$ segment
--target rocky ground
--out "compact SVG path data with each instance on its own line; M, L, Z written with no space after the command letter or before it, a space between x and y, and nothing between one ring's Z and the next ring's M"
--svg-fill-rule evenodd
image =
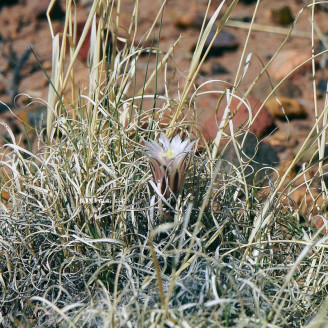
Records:
M254 27L246 51L246 56L252 52L249 68L239 88L243 93L247 90L266 63L270 60L284 40L295 18L298 17L294 32L268 70L250 92L248 99L255 112L266 101L263 109L250 129L259 139L263 139L257 159L261 162L276 166L282 172L295 155L315 122L314 89L315 84L318 112L320 113L324 107L327 78L327 59L325 55L315 59L316 73L315 81L313 85L312 62L308 62L288 77L272 96L267 99L270 90L295 68L311 57L311 8L305 8L307 2L299 0L282 0L278 1L262 0L259 6ZM1 0L0 5L0 120L10 125L18 141L27 144L26 135L22 122L33 126L40 123L45 113L45 105L37 99L47 99L48 85L47 77L41 67L49 74L51 69L51 35L46 17L49 0L30 1L24 0ZM235 76L244 47L249 25L256 7L256 1L248 0L241 0L232 15L229 26L225 27L216 41L209 57L206 61L196 82L198 86L209 80L218 80L202 87L201 91L222 90L229 87L229 83L234 83ZM182 38L175 52L175 63L181 73L187 72L191 56L196 43L206 7L206 1L186 0L168 1L164 13L160 44L160 48L165 51L181 34ZM216 120L220 120L220 114L215 113L219 94L212 93L197 97L195 105L200 118L199 122L200 128L206 135L208 139L214 139L217 129ZM142 37L151 25L162 1L144 0L140 4L138 41L142 42ZM325 49L327 28L326 21L328 15L325 5L315 7L316 28L314 49L316 53ZM62 31L66 1L57 1L51 13L54 31ZM125 29L128 25L134 0L122 1L121 25L123 38ZM80 60L77 72L77 80L86 85L88 77L86 63L87 49L80 53ZM92 1L80 0L78 4L77 19L82 25L86 18ZM248 114L246 110L242 110L235 119L235 126L240 126ZM300 203L305 193L305 187L300 187L293 197L296 202ZM219 3L214 0L209 12L213 13ZM320 187L318 183L313 191L314 197L320 193ZM1 126L0 135L8 137L5 127ZM308 160L313 154L309 151L304 161ZM283 104L284 113L275 97ZM233 102L232 110L237 103ZM304 204L302 210L307 211Z

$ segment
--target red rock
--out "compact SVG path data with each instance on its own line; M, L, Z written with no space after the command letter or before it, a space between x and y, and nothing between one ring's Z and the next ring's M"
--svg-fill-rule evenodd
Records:
M251 124L250 130L257 138L261 138L273 131L276 126L271 115L266 107L267 106L263 106L257 117L252 125ZM210 141L214 140L217 134L218 130L218 126L222 118L224 110L225 110L226 102L223 102L218 110L217 114L213 112L208 119L203 122L201 131L204 135L207 140ZM249 112L244 104L242 105L238 111L233 117L232 122L233 120L234 131L238 130L241 126L245 126L249 117ZM261 103L252 97L248 99L252 110L253 116L257 113ZM231 105L231 112L234 113L239 104L239 99L233 98ZM229 127L228 126L224 132L229 133Z
M90 46L90 39L91 31L90 28L79 52L79 56L82 61L85 62L86 62L87 59ZM77 35L77 43L79 41L83 31L86 22L84 21L77 23L77 27L76 31Z
M269 67L268 70L269 73L272 78L278 81L282 79L290 73L294 69L301 64L310 58L311 54L301 50L297 49L290 50L285 50L280 52ZM311 72L312 62L308 61L299 68L292 76L293 77L296 75L301 74L305 72Z
M86 62L87 60L89 50L90 46L90 41L91 29L89 29L81 47L79 53L79 58L82 62ZM83 32L86 21L84 20L76 23L76 44L78 43L80 39ZM62 33L64 28L64 25L62 24L55 29L55 34ZM69 49L69 43L67 39L66 47L66 51L70 50Z
M81 61L86 62L87 60L90 47L90 43L91 29L89 29L87 34L84 40L81 48L79 52L79 57ZM79 21L81 22L77 22L77 26L76 30L77 36L77 42L79 42L79 41L84 29L86 21ZM125 44L123 41L117 40L117 48L118 50L122 50L124 48ZM110 52L112 45L112 36L110 32L109 37L109 41L108 39L109 45L108 49Z

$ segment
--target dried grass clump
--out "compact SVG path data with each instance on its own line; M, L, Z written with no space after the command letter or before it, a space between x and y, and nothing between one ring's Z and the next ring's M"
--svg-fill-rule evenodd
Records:
M243 152L240 139L236 133L230 137L238 164L229 163L222 158L223 127L227 126L233 131L228 104L220 124L222 128L213 142L198 150L193 159L184 188L178 196L167 199L160 198L149 183L151 176L142 140L157 139L162 131L171 136L178 132L196 138L197 123L184 113L189 110L200 92L192 88L206 53L202 57L204 43L213 24L217 21L219 33L238 1L233 1L219 20L223 2L202 30L182 93L170 94L167 87L162 95L158 92L157 83L162 73L166 80L175 44L165 54L156 46L149 49L133 46L137 28L138 0L131 15L130 38L121 50L116 50L121 2L94 1L81 40L76 44L73 1L68 0L65 27L62 38L53 35L53 69L49 90L47 125L44 131L39 131L39 142L33 154L18 146L13 135L1 162L3 168L2 187L10 196L7 202L2 201L0 212L0 287L1 303L0 322L3 327L299 327L323 327L326 322L327 266L327 235L299 223L299 213L288 197L296 181L313 166L304 164L295 180L286 185L286 178L309 145L307 140L284 176L275 179L268 167L260 184L252 184L253 158L247 158ZM74 67L78 52L91 26L90 72L88 90L78 90L74 80ZM318 174L323 180L322 148L325 143L326 111L325 107L312 132L318 142L319 161ZM247 40L233 89L221 91L229 104L233 97L243 100L244 95L237 94L238 83L247 72L248 64L243 66ZM165 5L165 0L146 38L155 30ZM139 72L136 65L146 61L146 71ZM68 85L72 91L72 99L64 99ZM146 92L150 86L154 87L154 95ZM171 108L171 121L164 125ZM305 181L310 194L311 181ZM109 38L113 49L108 52ZM135 87L141 81L142 89ZM147 108L149 98L153 105ZM327 192L323 186L323 199Z

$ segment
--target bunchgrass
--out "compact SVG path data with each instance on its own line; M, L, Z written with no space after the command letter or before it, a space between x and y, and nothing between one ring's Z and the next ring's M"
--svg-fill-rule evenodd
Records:
M221 102L227 102L216 138L208 144L200 133L193 106L199 96L207 94L194 85L209 49L204 51L204 45L212 26L217 25L217 35L225 24L239 1L221 2L212 16L205 19L188 73L178 77L184 87L180 91L174 57L179 39L165 53L159 45L165 0L148 31L137 45L138 15L143 3L135 2L123 45L120 27L120 14L124 1L94 1L80 39L76 34L75 2L67 0L64 31L54 36L50 17L49 22L53 37L52 72L50 76L46 127L36 131L37 139L31 152L19 146L10 128L6 126L10 140L3 148L1 163L1 191L9 197L2 199L0 210L0 326L7 327L299 327L323 327L327 325L327 294L328 236L309 224L301 224L302 214L309 223L314 216L326 218L324 207L327 196L324 161L327 120L327 106L319 109L315 99L316 121L310 134L291 163L282 174L273 168L263 168L260 182L255 183L254 160L243 153L243 136L254 119L247 97L293 33L298 17L306 13L312 18L312 43L315 37L314 2L301 11L273 57L243 93L239 88L251 60L248 44L254 25L261 0L257 2L234 82L229 89L216 90ZM179 195L163 199L150 183L152 179L142 140L157 139L162 131L170 137L176 134L200 140L184 187ZM89 30L91 39L88 63L88 86L84 89L75 82L75 67L79 52ZM250 116L243 129L235 133L229 105L234 97L248 106ZM304 198L312 200L305 215L289 197L301 184L307 186ZM226 138L234 151L235 163L229 163L224 157ZM301 162L303 156L310 147L317 149L317 161ZM316 204L318 196L312 194L314 177L319 178L321 205ZM300 168L293 180L287 179L297 164ZM316 77L314 59L320 55L313 53L309 60ZM312 91L316 100L315 78ZM280 87L278 83L268 98Z

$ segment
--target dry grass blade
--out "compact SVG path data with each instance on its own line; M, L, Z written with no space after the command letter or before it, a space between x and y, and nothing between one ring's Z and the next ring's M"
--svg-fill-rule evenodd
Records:
M57 112L56 108L57 108L58 97L60 84L60 65L59 56L60 52L59 43L59 35L56 35L53 39L52 65L51 82L48 93L48 100L47 105L48 103L47 122L47 133L49 141L51 140L51 136L53 132L53 126Z

